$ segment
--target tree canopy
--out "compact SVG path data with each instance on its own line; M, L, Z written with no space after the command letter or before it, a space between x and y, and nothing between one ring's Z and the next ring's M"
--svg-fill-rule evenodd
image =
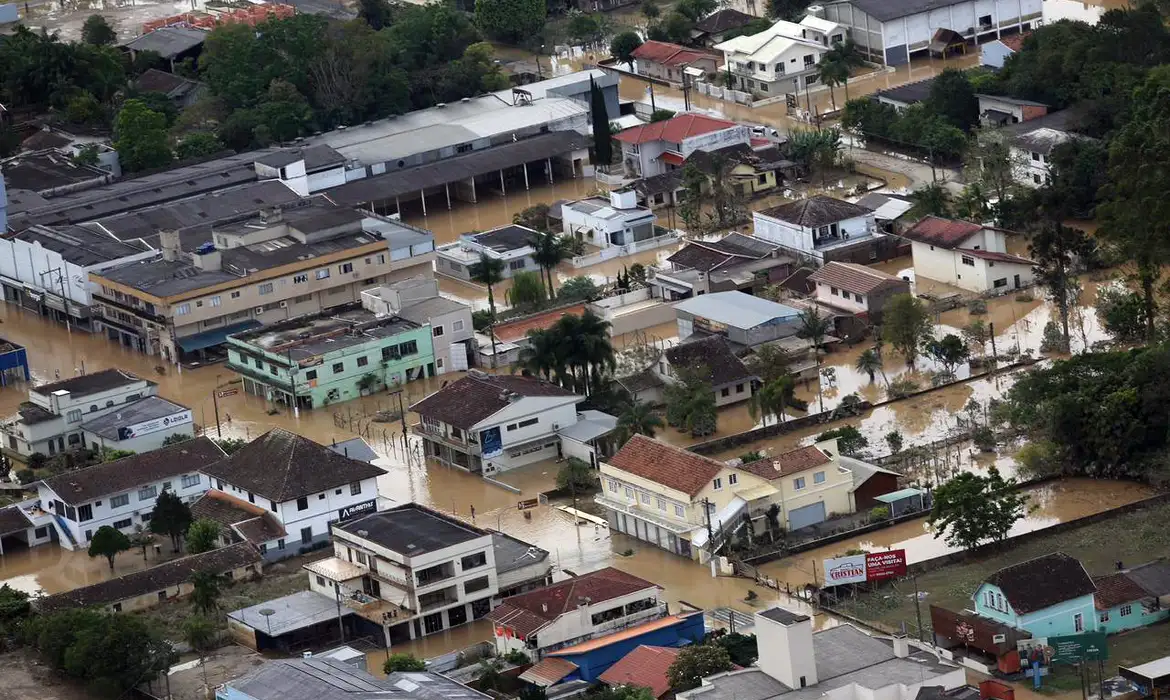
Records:
M1013 524L1027 513L1028 496L1018 492L1016 479L1004 479L995 466L990 466L986 476L964 471L935 490L932 510L927 523L936 528L935 538L944 537L949 545L966 549L988 541L1001 541L1007 538Z
M675 660L667 670L667 678L674 692L680 692L698 687L704 677L733 669L733 664L728 650L719 644L692 644L681 649Z

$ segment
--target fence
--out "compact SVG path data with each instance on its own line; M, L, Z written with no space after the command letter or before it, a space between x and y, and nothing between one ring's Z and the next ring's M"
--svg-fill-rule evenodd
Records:
M605 261L633 254L640 251L649 250L673 244L679 241L680 237L675 231L666 234L620 246L610 246L590 255L578 256L571 259L570 263L574 268L589 267Z

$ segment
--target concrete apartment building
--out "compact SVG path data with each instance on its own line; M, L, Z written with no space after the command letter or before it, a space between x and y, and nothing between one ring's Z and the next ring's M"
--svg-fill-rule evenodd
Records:
M245 392L300 409L319 408L404 384L436 373L430 326L396 316L379 316L354 303L320 313L297 317L275 324L233 334L227 338L227 368L241 375Z
M438 281L432 277L418 276L379 287L363 290L361 294L363 307L379 316L397 316L421 325L429 325L434 363L433 375L469 369L476 352L471 306L439 295Z
M472 267L478 263L482 254L504 263L503 276L508 279L518 272L537 270L538 266L531 256L535 251L532 241L538 232L517 224L509 224L478 233L462 234L460 240L438 247L435 268L438 273L466 281L471 281Z
M425 672L395 672L384 678L376 677L367 672L365 654L346 647L300 658L266 661L239 677L230 679L215 689L214 700L292 700L296 698L312 698L316 700L368 700L372 698L394 698L401 700L490 700L490 696L458 683L439 673ZM357 663L337 658L347 654L354 655Z
M59 381L29 389L27 401L22 402L16 414L0 423L7 448L25 456L38 453L52 456L72 448L87 447L83 434L86 423L131 406L140 400L158 394L158 385L119 369L108 369Z
M360 289L426 272L434 259L432 234L364 212L336 206L320 197L301 200L298 205L245 216L212 227L211 240L188 251L181 231L163 231L160 237L161 258L124 265L92 275L100 316L96 321L111 340L174 363L181 358L203 357L221 346L230 334L360 301Z

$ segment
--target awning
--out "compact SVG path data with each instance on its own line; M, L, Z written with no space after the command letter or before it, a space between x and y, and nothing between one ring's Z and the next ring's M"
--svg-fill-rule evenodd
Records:
M578 669L576 664L566 659L551 657L542 660L532 666L519 676L519 679L543 687L548 687L554 685Z
M917 496L923 495L924 491L914 488L907 488L875 497L875 500L889 504Z
M662 162L677 166L682 166L685 162L685 158L682 154L670 151L666 151L657 158Z
M765 483L748 489L736 492L736 495L750 502L771 496L778 492L777 488L768 483Z
M254 320L248 320L225 326L221 328L206 331L176 339L180 347L184 352L192 352L220 345L226 342L227 336L261 326L261 322Z

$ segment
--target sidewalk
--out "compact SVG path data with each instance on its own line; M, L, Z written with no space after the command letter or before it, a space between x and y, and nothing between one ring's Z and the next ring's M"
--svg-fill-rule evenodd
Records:
M861 148L853 147L845 149L842 153L843 157L880 169L901 174L909 179L913 188L917 189L933 182L932 169L928 164L906 158ZM962 192L962 175L959 171L939 166L934 169L939 181L944 183L948 190L954 193Z

